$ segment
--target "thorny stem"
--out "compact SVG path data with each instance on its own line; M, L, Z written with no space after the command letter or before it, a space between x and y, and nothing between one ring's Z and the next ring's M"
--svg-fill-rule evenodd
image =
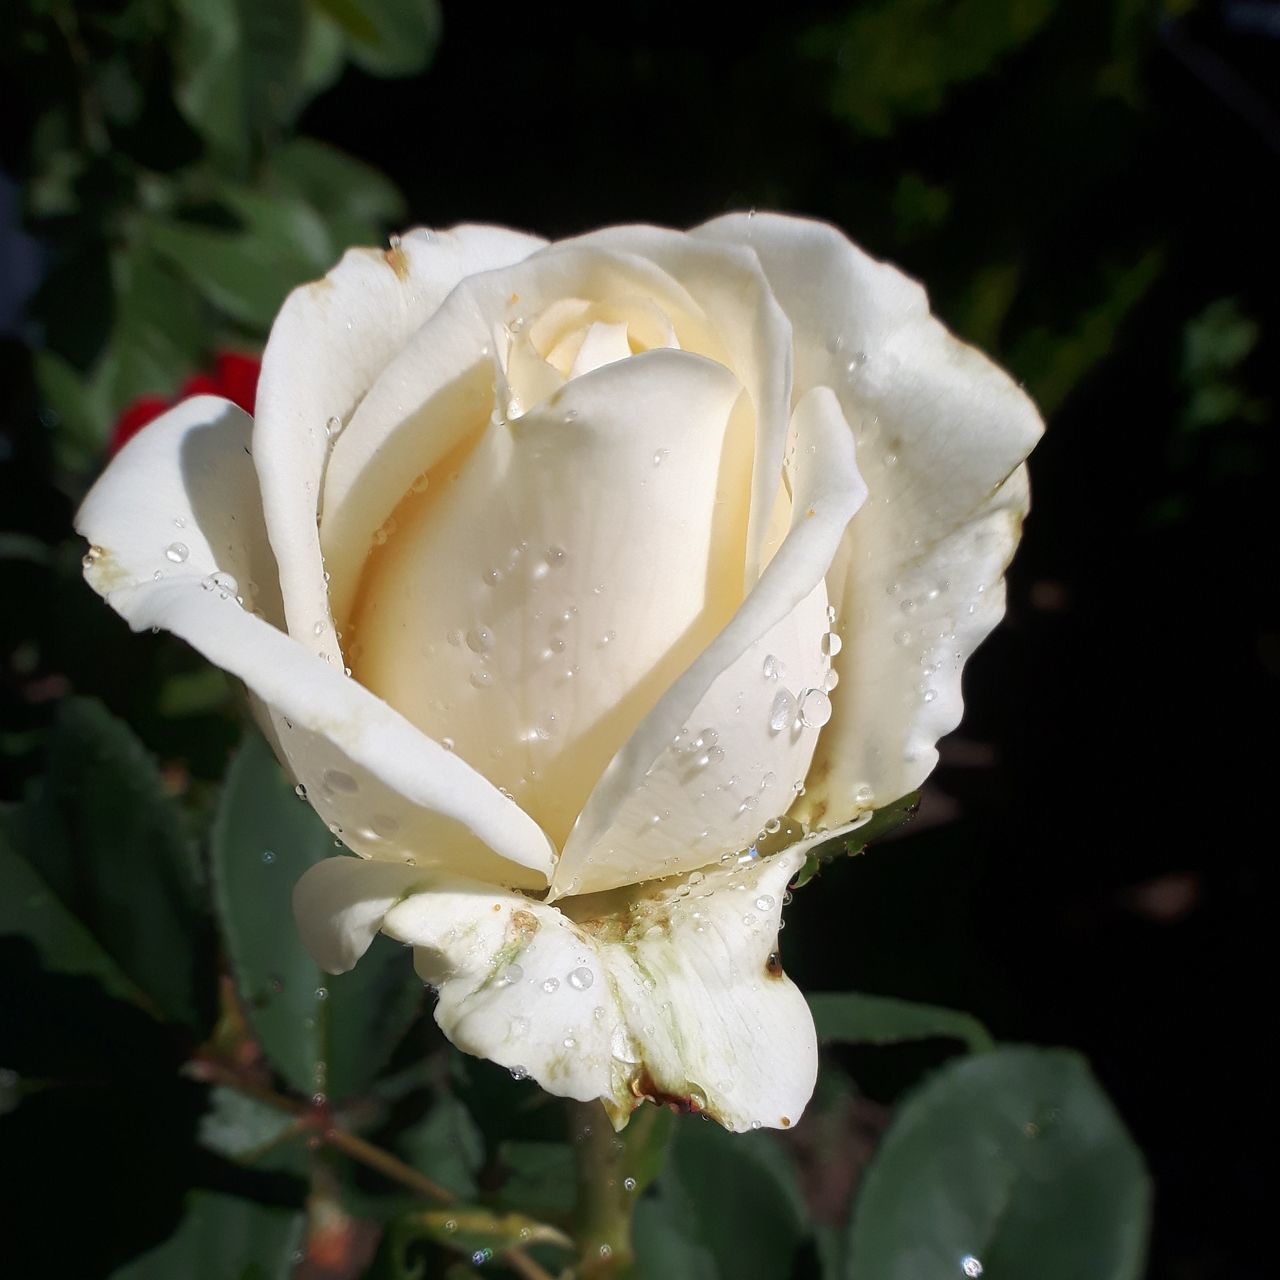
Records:
M427 1198L446 1204L456 1202L456 1196L392 1154L337 1126L326 1109L292 1100L254 1083L232 1069L208 1059L201 1059L191 1063L191 1073L196 1079L230 1088L267 1106L300 1117L299 1128L314 1127L326 1143L355 1160ZM524 1280L554 1280L549 1273L520 1249L514 1248L502 1253L502 1261Z
M578 1280L623 1280L633 1274L634 1255L631 1240L631 1218L635 1195L626 1187L623 1163L628 1147L616 1134L603 1107L598 1102L586 1103L569 1102L570 1142L575 1154L577 1185L576 1237L579 1250Z

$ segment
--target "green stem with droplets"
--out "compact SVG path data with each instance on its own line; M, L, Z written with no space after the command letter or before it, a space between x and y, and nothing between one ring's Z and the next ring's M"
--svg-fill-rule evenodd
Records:
M623 1167L628 1146L615 1131L601 1103L585 1103L569 1102L570 1142L574 1151L577 1172L576 1235L579 1257L577 1280L622 1280L633 1275L634 1256L631 1238L631 1215L636 1193L626 1187L627 1172Z

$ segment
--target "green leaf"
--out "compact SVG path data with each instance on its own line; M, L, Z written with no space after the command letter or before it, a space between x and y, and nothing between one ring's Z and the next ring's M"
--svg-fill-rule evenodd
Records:
M817 874L823 864L842 856L856 856L876 840L910 820L918 810L921 792L915 791L873 811L867 821L853 831L811 848L795 882L795 888L803 887Z
M466 1107L452 1093L442 1092L436 1098L424 1118L398 1133L395 1146L400 1155L412 1166L462 1199L471 1199L477 1195L476 1177L483 1163L485 1153L483 1137Z
M276 127L291 120L301 106L307 14L303 0L175 0L181 26L174 48L176 100L188 123L203 136L215 155L237 172L243 172L251 158L253 138L269 136Z
M855 7L844 17L815 27L802 36L802 51L816 61L832 64L829 93L830 109L863 134L879 137L890 135L905 120L934 113L944 105L952 88L988 73L1004 58L1034 38L1054 14L1059 0L880 0Z
M54 973L93 977L111 995L124 1000L137 1002L145 998L84 927L56 896L30 863L12 851L0 832L0 935L22 936L33 944L45 969Z
M287 1280L293 1273L294 1259L302 1244L305 1221L301 1213L213 1192L199 1191L189 1194L185 1214L175 1234L163 1244L112 1272L110 1280L247 1280Z
M846 1276L896 1280L956 1280L970 1258L970 1273L990 1278L1034 1276L1039 1280L1138 1280L1143 1264L1151 1192L1140 1154L1082 1058L1068 1051L1017 1047L958 1060L944 1067L901 1105L857 1197L849 1237Z
M269 195L236 188L223 188L220 198L239 225L231 228L184 221L156 219L147 224L145 240L215 306L232 319L265 334L289 291L324 274L338 256L333 240L320 215L303 200L280 195Z
M989 1051L993 1046L992 1037L973 1015L951 1009L861 993L810 993L807 998L816 1025L819 1040L823 1042L885 1044L936 1038L958 1039L971 1051L977 1053Z
M339 250L355 245L372 243L380 239L388 226L401 221L405 214L404 199L391 181L370 166L326 144L303 137L278 148L272 156L272 174L276 185L287 194L304 201L316 210L326 225L335 248Z
M129 728L94 700L71 697L60 706L50 741L46 775L7 824L14 845L131 983L144 993L156 1011L200 1034L211 1024L214 981L199 867L176 805L166 794L156 766Z
M422 988L404 948L381 936L352 972L332 977L321 973L303 948L292 918L292 891L299 877L312 864L337 853L334 839L311 808L294 794L264 741L256 733L249 736L229 769L213 831L212 849L215 898L240 998L249 1022L272 1064L294 1088L305 1094L323 1093L337 1101L368 1088L421 1006Z
M668 1217L669 1227L654 1240L637 1242L644 1275L656 1275L649 1251L656 1247L661 1257L674 1251L713 1258L723 1280L771 1280L790 1274L797 1249L809 1232L806 1205L788 1157L775 1137L767 1133L730 1134L715 1125L687 1119L678 1124L666 1170L658 1182L663 1203L687 1206L687 1212Z
M402 1274L416 1274L407 1256L414 1242L427 1239L463 1253L480 1256L480 1261L489 1261L511 1249L540 1244L550 1244L567 1250L573 1247L572 1240L557 1228L517 1213L501 1214L480 1206L458 1205L444 1209L417 1211L401 1216L389 1229L392 1255Z
M113 256L111 265L116 309L105 366L99 375L105 379L105 401L116 415L134 399L146 394L173 396L184 376L198 366L207 339L199 302L185 282L142 243ZM112 421L102 423L103 441Z
M307 1173L308 1159L297 1125L297 1117L230 1088L220 1086L210 1090L210 1108L200 1120L198 1135L200 1143L208 1149L237 1162L261 1169L290 1172L302 1177Z
M340 27L349 40L351 59L363 69L377 76L396 77L417 74L428 64L439 41L441 29L440 8L435 0L349 0L313 0L314 4Z
M565 1143L544 1141L506 1141L498 1148L497 1163L507 1176L498 1194L501 1204L543 1217L566 1219L573 1211L576 1168L572 1151Z

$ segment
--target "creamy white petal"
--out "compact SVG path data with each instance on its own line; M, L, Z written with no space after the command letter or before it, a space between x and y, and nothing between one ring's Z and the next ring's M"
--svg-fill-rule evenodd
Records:
M166 413L126 446L91 490L77 516L76 527L92 544L85 577L136 630L157 626L177 634L215 664L238 677L269 710L277 743L315 808L354 850L372 856L416 860L528 888L546 883L554 854L538 825L473 770L426 737L385 704L252 610L263 601L268 616L279 610L249 449L252 420L232 404L212 397L197 397Z
M867 494L855 461L852 434L831 391L819 387L801 399L795 411L797 448L793 465L791 530L758 583L726 627L666 693L611 762L590 795L557 865L552 895L600 890L680 870L742 847L765 822L788 809L792 783L805 773L823 715L821 685L825 668L821 642L827 629L824 579L849 522ZM797 698L808 693L809 723L773 731L774 704L784 686ZM712 728L725 758L701 770L689 747ZM786 666L781 680L767 675L765 659L772 655Z
M815 1085L818 1046L805 999L781 970L777 934L785 887L805 857L800 847L774 857L569 902L575 914L490 887L343 859L330 859L307 871L294 896L302 937L318 960L332 970L348 969L370 941L380 914L383 931L414 948L418 974L439 991L436 1021L457 1047L532 1078L551 1093L584 1101L600 1098L619 1128L644 1098L709 1114L731 1129L791 1127L801 1115Z
M859 465L871 494L852 526L827 582L844 645L835 665L841 681L832 694L834 715L819 744L804 798L793 812L809 824L835 825L867 808L893 800L919 786L936 762L935 739L956 726L961 714L960 678L963 662L1003 614L1002 575L1017 542L1028 501L1023 461L1043 430L1034 405L1009 377L976 350L956 340L930 313L923 289L896 270L865 255L832 226L770 214L716 219L692 234L753 248L795 332L796 386L829 385L835 389L858 438Z
M781 473L788 422L792 411L792 342L790 321L777 301L755 254L747 247L694 238L686 233L649 225L623 225L589 233L568 244L592 244L639 255L655 262L690 292L724 342L730 363L749 393L757 418L750 521L745 569L746 590L756 582L765 564L764 544ZM815 384L801 383L803 389Z
M369 392L335 446L325 480L322 537L335 617L343 624L353 602L363 563L377 536L417 476L431 484L452 466L451 451L462 451L478 437L495 405L495 382L505 375L506 353L496 349L548 307L565 299L621 299L633 296L659 306L676 329L681 347L723 362L723 350L694 300L659 268L642 259L598 249L553 246L513 266L469 277L404 347ZM523 403L522 413L536 407Z
M254 452L271 543L277 557L289 630L316 652L340 663L340 654L331 618L316 527L323 475L330 446L329 420L345 424L378 375L463 277L523 259L546 242L498 227L460 226L449 231L411 230L389 250L352 249L324 279L302 286L289 295L275 321L265 351L257 395Z
M730 423L742 388L725 367L684 351L656 350L603 366L570 382L551 400L514 421L494 421L458 468L397 507L393 531L367 561L348 628L348 653L356 678L511 794L557 843L567 835L600 771L670 684L709 644L738 606L749 462L729 445Z

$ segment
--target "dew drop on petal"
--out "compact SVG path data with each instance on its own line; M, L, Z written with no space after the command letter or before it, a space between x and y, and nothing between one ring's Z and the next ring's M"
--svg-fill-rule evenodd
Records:
M830 699L822 689L812 688L802 692L799 704L799 712L802 723L808 728L821 728L831 719L832 707Z
M770 727L772 731L779 732L792 726L796 718L797 706L795 697L787 690L783 689L778 692L773 701L770 713Z
M594 973L589 967L584 966L573 969L568 976L568 980L571 986L578 990L585 990L590 988L594 981Z
M174 563L182 563L187 560L189 553L187 545L181 542L172 542L165 550L165 555L168 560Z
M493 633L488 627L478 626L468 631L466 635L466 642L469 648L478 654L486 654L493 650L495 643Z
M842 641L838 633L832 631L825 634L822 638L821 646L823 654L829 657L833 657L839 654L843 646Z
M560 986L559 980L554 977L548 977L542 984L543 991L549 994L555 992Z
M357 780L347 772L335 769L327 769L323 775L323 783L329 790L344 792L350 794L358 790Z
M522 1081L529 1078L529 1071L525 1066L517 1064L510 1067L510 1074L513 1079L517 1081Z

